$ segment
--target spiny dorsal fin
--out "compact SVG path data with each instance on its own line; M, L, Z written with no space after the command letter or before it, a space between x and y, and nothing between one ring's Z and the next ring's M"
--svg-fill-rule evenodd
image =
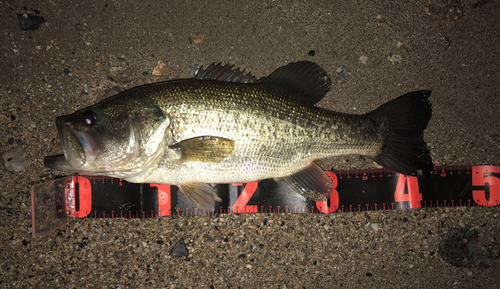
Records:
M272 73L267 77L259 79L258 83L267 83L284 87L296 93L302 102L311 106L319 102L326 94L330 90L332 82L326 72L317 64L309 61L301 61L299 62L295 62L279 68Z
M114 86L110 89L103 95L103 99L105 99L118 94L121 92L122 92L122 90L121 88L117 86Z
M234 68L234 65L224 65L224 66L220 63L217 64L213 63L207 69L203 70L203 68L200 69L194 79L203 80L214 80L226 82L243 83L256 83L257 81L255 77L251 73L246 73L238 68Z

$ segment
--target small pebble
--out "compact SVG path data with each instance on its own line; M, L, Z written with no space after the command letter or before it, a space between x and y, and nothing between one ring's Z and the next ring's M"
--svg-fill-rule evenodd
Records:
M338 67L336 71L336 83L341 84L345 84L347 81L350 75L348 71L345 67L341 65L341 66Z
M166 63L160 60L159 60L153 70L152 75L155 76L163 76L165 74L166 70Z
M2 155L4 162L5 167L10 170L13 171L19 172L25 170L25 169L27 165L27 158L26 154L24 150L20 148L16 148L9 150L2 153Z
M388 60L394 65L396 63L400 63L402 60L402 56L397 54L392 54L394 55L388 56Z

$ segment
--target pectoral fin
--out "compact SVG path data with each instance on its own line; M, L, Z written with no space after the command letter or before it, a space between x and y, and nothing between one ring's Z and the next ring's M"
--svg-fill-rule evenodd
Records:
M183 194L191 201L199 207L206 210L210 211L214 211L215 200L221 201L219 197L216 194L213 188L209 184L203 183L186 183L178 185L178 187Z
M333 187L333 183L331 178L315 163L312 163L304 169L294 174L280 179L284 181L290 185L293 189L303 196L309 199L316 201L323 201L327 200L330 196L332 192Z
M202 136L184 140L174 145L171 145L170 148L176 151L179 151L181 155L180 161L187 162L196 162L216 163L220 162L229 156L234 152L235 146L234 140L221 137L209 136Z

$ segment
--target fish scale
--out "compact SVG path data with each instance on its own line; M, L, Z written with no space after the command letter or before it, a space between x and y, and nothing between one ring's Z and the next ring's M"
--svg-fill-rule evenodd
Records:
M367 117L337 115L315 107L302 106L279 90L274 90L263 85L227 83L223 82L190 80L171 84L177 88L164 91L175 91L167 96L157 94L158 104L171 121L172 144L181 140L206 135L219 136L235 140L236 146L233 155L222 163L201 165L197 163L177 165L167 165L162 169L163 163L159 165L160 171L149 179L140 181L157 182L167 174L173 177L165 182L193 181L202 182L225 183L240 181L254 181L266 177L277 178L296 172L306 166L314 159L344 154L374 154L381 144L381 140L376 141L376 127ZM373 139L358 140L358 149L351 140L359 137L360 133L356 128L360 128L371 133ZM351 131L344 129L336 129L356 120L360 123ZM241 165L248 159L252 159L252 164L241 171ZM167 160L164 164L173 164ZM179 175L173 175L179 169ZM347 147L343 142L349 143Z

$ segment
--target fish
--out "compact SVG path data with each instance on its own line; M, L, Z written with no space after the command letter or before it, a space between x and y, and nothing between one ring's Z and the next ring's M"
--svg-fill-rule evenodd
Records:
M213 211L216 200L220 201L211 184L244 183L270 179L287 182L298 194L312 200L325 200L330 197L333 187L332 179L314 162L319 159L348 155L362 155L370 158L383 167L407 175L431 175L433 167L431 156L423 135L431 116L430 90L412 91L388 102L371 112L364 114L346 114L321 108L316 105L330 90L332 82L326 71L312 61L298 61L278 68L268 76L258 79L251 74L229 65L215 64L200 70L194 78L172 80L135 87L115 94L93 105L55 119L63 155L45 157L44 165L48 168L70 173L109 176L136 183L153 183L174 185L199 208Z

